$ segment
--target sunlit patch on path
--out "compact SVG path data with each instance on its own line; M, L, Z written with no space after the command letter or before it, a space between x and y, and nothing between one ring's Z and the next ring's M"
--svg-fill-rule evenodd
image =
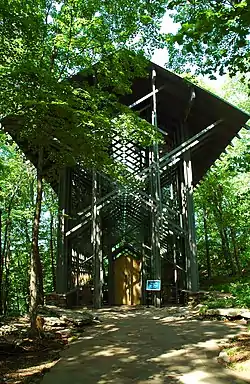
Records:
M215 321L200 321L193 318L191 313L185 308L172 307L159 309L151 308L132 309L128 308L115 308L98 310L98 315L103 321L94 327L87 329L82 338L73 344L63 353L62 358L44 377L43 384L66 383L79 384L85 383L92 384L125 384L134 383L143 384L147 383L156 384L174 383L193 384L199 383L204 384L223 384L245 382L250 384L250 380L241 381L230 371L226 369L217 362L219 352L218 341L237 334L242 330L242 325Z

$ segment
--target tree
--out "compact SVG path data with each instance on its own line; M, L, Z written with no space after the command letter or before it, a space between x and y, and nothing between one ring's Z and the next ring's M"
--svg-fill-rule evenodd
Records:
M3 264L2 277L0 280L0 288L3 314L8 316L27 313L29 309L29 275L31 258L32 242L32 227L34 220L34 215L36 199L36 170L25 158L22 152L9 136L2 133L0 135L0 196L2 212L2 260ZM56 194L48 183L43 180L43 203L41 209L41 214L39 236L39 253L42 272L42 281L45 293L54 291L53 272L56 237L58 204ZM54 220L51 224L51 216Z
M164 12L165 1L153 1L149 3L140 0L134 1L119 1L112 5L107 1L91 0L87 1L73 0L62 2L41 0L36 2L15 0L10 3L4 0L1 10L1 19L0 30L1 38L0 89L1 93L0 116L17 116L19 120L12 122L15 126L19 123L23 128L20 135L30 142L30 150L51 146L48 155L54 161L55 147L60 148L59 159L61 163L75 163L81 152L81 161L88 166L99 165L108 167L107 149L114 134L133 135L138 140L142 135L145 141L151 142L153 131L150 126L141 121L127 109L117 103L116 94L129 92L132 78L145 74L144 69L147 64L141 53L162 44L163 39L159 32L159 24ZM95 87L90 87L87 81L75 82L66 81L71 76L82 71L95 82ZM114 115L120 115L124 124L114 123Z
M30 232L34 207L33 200L34 169L25 159L23 155L11 138L1 133L0 138L0 157L1 161L0 178L0 186L1 190L0 194L2 213L2 263L0 285L0 295L2 311L5 315L10 310L23 312L24 308L27 310L28 299L27 295L28 289L28 271L31 247Z
M249 39L250 13L250 0L220 0L222 1L210 0L199 1L193 0L170 0L168 3L168 9L173 11L171 16L175 22L181 24L176 34L168 34L167 40L170 59L169 66L177 71L183 71L188 70L192 67L196 68L196 73L205 74L209 74L210 78L214 78L217 73L220 75L228 73L232 76L239 72L245 77L249 74L250 68L250 43Z
M242 129L240 132L240 138L234 138L231 144L216 162L195 191L198 257L201 275L206 279L212 277L218 277L222 279L226 276L231 276L241 275L243 270L248 270L250 265L250 245L248 233L248 229L250 206L250 187L249 170L250 136L248 130ZM228 79L220 91L221 96L236 104L247 112L250 110L249 99L247 95L247 86L242 84L238 77L232 79Z
M121 106L117 100L117 95L129 92L132 78L143 75L146 64L142 52L161 46L163 39L159 32L160 20L164 13L165 1L123 1L77 0L60 1L40 0L36 1L4 0L1 9L0 33L1 37L0 86L1 97L0 106L0 114L3 126L12 132L18 129L17 136L28 143L30 152L36 157L37 175L37 188L32 240L30 292L31 296L30 309L32 326L35 327L36 308L42 295L41 263L38 245L45 158L54 166L50 168L50 178L58 178L58 171L66 166L78 164L89 168L98 167L104 171L114 174L114 168L108 154L108 148L114 135L119 135L148 144L156 138L153 127L141 120L127 108ZM69 81L69 77L84 70L84 75L78 80Z

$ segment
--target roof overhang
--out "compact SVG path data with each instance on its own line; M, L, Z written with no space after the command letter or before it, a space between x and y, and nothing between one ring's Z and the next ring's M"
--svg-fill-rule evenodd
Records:
M222 120L210 133L196 145L191 148L191 153L193 168L193 180L195 185L200 181L210 167L230 143L250 117L250 115L238 109L207 91L191 83L171 72L155 64L149 62L148 71L149 75L145 78L137 78L133 81L131 94L120 97L120 101L124 104L130 106L142 98L143 100L132 108L138 111L142 111L140 116L145 117L147 109L151 102L151 96L145 97L146 96L152 94L152 86L151 75L153 68L156 73L157 107L157 120L159 128L167 131L170 136L174 134L178 123L183 123L186 137L187 140L217 121ZM22 128L22 119L13 116L2 119L2 124L5 130L10 134L34 165L37 166L37 155L30 147L29 143L23 139L20 133ZM85 77L80 74L73 77L73 80L78 82ZM190 99L193 90L195 95L191 106ZM49 173L50 165L48 161L45 165ZM48 181L52 182L48 176Z

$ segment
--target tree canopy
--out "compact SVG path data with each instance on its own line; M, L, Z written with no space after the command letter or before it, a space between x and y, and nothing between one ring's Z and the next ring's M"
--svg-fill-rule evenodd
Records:
M172 0L116 0L67 0L63 1L45 0L3 0L0 9L0 118L3 126L15 130L17 142L24 140L27 144L27 150L37 159L37 172L10 137L0 133L0 193L2 209L2 242L0 252L0 313L23 313L32 307L35 312L38 302L39 290L52 291L55 287L55 264L56 232L62 213L57 211L57 198L49 185L43 182L43 161L45 157L55 166L49 169L55 173L66 165L78 164L88 168L98 168L111 174L116 171L107 152L114 136L136 141L145 146L157 139L155 128L141 119L126 107L119 104L119 95L130 92L132 78L145 75L146 57L151 57L154 49L168 44L170 60L169 64L175 71L187 71L192 65L198 73L213 75L228 72L231 76L238 72L246 77L249 70L249 0L196 1ZM242 141L235 139L232 147L214 166L195 193L198 241L198 259L202 276L211 277L215 273L241 275L243 268L249 268L250 250L248 221L250 208L249 199L249 133L244 131ZM225 89L223 96L249 111L246 91L236 77ZM160 24L166 9L173 11L172 18L181 25L177 33L165 36L160 33Z
M176 34L169 33L167 39L170 60L169 63L170 67L177 71L184 71L192 67L196 69L196 73L207 74L213 79L217 73L220 75L228 73L232 76L239 72L244 76L249 73L250 67L250 42L249 38L250 28L250 4L249 0L220 0L222 1L210 0L199 1L193 0L188 1L180 0L170 0L168 3L168 9L173 11L171 16L175 22L181 24Z
M108 150L114 136L134 140L145 145L151 144L157 137L155 128L141 119L130 110L118 102L118 95L128 93L134 77L144 75L147 62L144 56L153 49L162 45L163 39L160 33L160 22L165 10L165 1L118 1L114 2L97 0L67 0L63 1L43 0L3 0L0 10L0 48L1 52L0 67L0 118L3 127L15 136L15 141L25 143L25 150L30 153L37 168L36 186L35 201L32 205L34 212L33 228L30 237L26 229L27 242L31 244L30 275L30 310L32 329L36 328L37 305L43 302L43 290L44 286L41 253L42 248L39 242L39 233L41 229L44 168L44 161L50 161L49 172L57 179L61 169L77 164L86 168L98 168L113 175L116 170L108 154ZM0 299L4 307L8 295L5 291L8 284L10 251L4 251L0 258ZM6 239L9 239L10 217L6 221ZM53 219L51 219L51 245L53 249ZM72 76L79 74L79 81ZM13 196L10 206L15 201Z
M20 134L29 141L31 150L37 150L37 146L50 147L57 143L60 149L57 159L53 159L56 165L81 161L88 166L107 166L109 160L106 154L111 138L115 134L131 135L138 140L142 138L148 143L152 142L154 132L149 125L141 121L127 109L118 104L115 95L129 91L132 78L143 74L146 63L142 54L164 43L159 31L160 21L164 13L164 1L153 1L149 3L140 0L134 1L119 1L112 5L109 1L92 0L88 1L71 0L67 1L30 0L26 1L14 0L10 2L6 0L2 4L0 12L1 57L0 64L0 114L2 118L9 116L18 116L22 129ZM87 71L88 75L94 76L95 86L90 88L87 80L81 84L69 82L69 77L82 71ZM122 120L124 124L118 124L117 114ZM55 156L52 150L48 155Z

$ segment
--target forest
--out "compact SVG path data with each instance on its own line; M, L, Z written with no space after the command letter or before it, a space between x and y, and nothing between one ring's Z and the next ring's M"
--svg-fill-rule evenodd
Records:
M219 302L209 302L210 307L217 306L242 306L249 307L249 235L248 237L250 219L249 214L249 158L250 150L249 143L250 135L249 128L247 125L232 142L210 170L195 191L196 221L198 259L200 274L200 281L204 288L210 288L233 294L234 299L223 300ZM249 112L249 99L247 89L235 78L224 85L220 91L221 96Z
M181 377L206 370L205 379L214 375L215 380L205 381L190 376L191 383L210 382L221 384L231 382L231 373L224 368L234 368L233 363L250 362L249 324L250 317L250 120L245 124L194 188L190 177L191 149L188 120L192 113L194 88L215 106L222 105L234 115L244 116L219 100L224 100L250 116L250 0L1 0L0 5L0 383L26 384L40 382L53 365L58 364L59 380L52 375L53 382L119 383L138 382L177 383ZM133 229L141 247L131 265L138 267L142 261L141 286L149 263L159 283L163 269L175 281L175 291L166 294L176 302L161 308L161 290L152 293L154 306L130 306L115 308L102 306L107 290L114 296L114 283L104 282L108 288L105 292L101 280L114 273L112 265L115 258L133 247L117 252L116 245L112 247L112 229L108 235L99 211L106 201L110 202L118 190L124 200L127 211L139 208L132 219L142 221L146 231L142 234L136 225ZM66 191L62 199L62 184L66 189L68 170L80 170L80 187L87 180L90 193L83 196L84 187L74 194L80 202L91 200L89 215L94 225L88 227L90 250L83 262L91 264L92 272L84 275L94 287L91 305L75 309L47 305L46 298L56 291L59 279L68 288L72 270L67 269L67 221L73 220L62 207L61 200L69 198ZM165 61L165 71L151 63L150 94L143 93L144 104L134 112L132 104L120 102L133 94L135 81L147 78L149 65L156 51ZM178 100L170 112L170 105L159 106L157 93L163 89ZM170 91L157 86L156 71L177 82ZM131 176L124 164L136 168L137 154L146 171L141 178ZM179 306L178 277L184 276L185 287L180 287L181 294L196 298ZM60 359L60 351L76 341L74 356ZM180 163L171 172L169 156L177 147ZM159 168L159 148L164 148L163 177L167 185L162 186ZM245 332L218 346L213 339L230 336L237 329ZM129 143L128 153L117 154L118 162L111 156L111 150L118 142L118 151ZM157 108L169 118L162 132L157 120ZM147 207L137 205L139 191L144 176L148 183L140 197ZM99 177L109 181L107 189L104 197L98 183ZM192 293L189 288L195 279L199 274L199 287ZM165 231L167 240L160 250L160 230ZM163 199L168 200L164 207L168 223L161 221ZM168 225L173 218L178 224L175 234ZM203 121L202 113L195 110L195 120ZM204 106L203 113L210 117L215 113ZM83 234L80 240L84 255L86 239ZM178 102L181 106L179 116L173 118ZM199 127L194 138L209 127ZM82 224L75 220L69 232ZM123 269L121 276L127 281L128 276ZM79 215L86 215L87 204ZM95 290L100 302L95 305ZM223 119L212 123L214 129ZM184 90L186 99L178 98ZM77 183L72 178L72 191ZM123 227L127 225L123 211ZM102 245L106 253L102 259ZM92 175L88 181L84 174ZM174 261L167 260L170 253ZM210 96L198 86L210 92Z
M182 1L118 1L114 4L107 1L85 1L73 0L62 2L42 0L12 1L4 0L1 5L0 113L2 124L8 116L14 116L25 125L21 135L29 140L30 152L38 150L37 168L26 158L22 150L8 133L1 131L0 148L0 313L5 316L31 313L44 298L44 294L54 291L57 247L58 207L57 196L50 184L43 179L43 161L44 153L52 157L50 136L54 135L61 144L57 157L53 159L55 166L53 178L61 167L78 163L88 168L95 167L115 178L121 177L119 166L115 167L106 153L113 133L130 137L148 146L157 138L150 125L141 121L129 110L118 104L115 94L124 94L129 91L133 78L144 73L145 58L150 58L156 48L168 47L169 57L167 68L183 74L189 72L192 65L197 69L191 76L197 84L209 89L202 76L207 75L212 79L220 75L227 74L225 85L219 90L211 91L249 113L249 1L215 2L205 1L196 6ZM233 141L195 190L195 207L198 259L201 286L229 291L235 295L235 301L223 305L238 305L250 307L250 240L249 235L250 213L250 134L247 125ZM92 67L98 60L99 66L95 74L99 84L97 88L74 89L67 80L69 76ZM161 34L160 29L161 20L167 9L180 27L177 33ZM113 122L111 109L121 113ZM106 88L111 88L114 92L107 95ZM228 51L228 38L232 43ZM133 59L133 72L129 71Z

